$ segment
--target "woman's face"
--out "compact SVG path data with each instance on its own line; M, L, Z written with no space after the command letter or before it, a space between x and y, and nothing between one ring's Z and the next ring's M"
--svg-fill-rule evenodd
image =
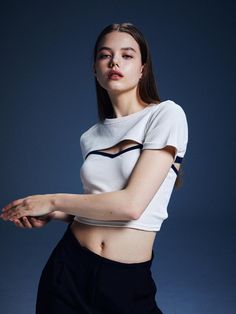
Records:
M97 54L96 59L94 66L95 73L97 80L102 87L108 91L108 93L117 94L117 93L129 91L137 88L138 82L142 75L142 71L143 67L141 61L141 53L138 44L132 36L127 33L123 32L113 31L113 32L106 34L100 42L98 46ZM119 73L123 76L112 74L112 70L120 72Z

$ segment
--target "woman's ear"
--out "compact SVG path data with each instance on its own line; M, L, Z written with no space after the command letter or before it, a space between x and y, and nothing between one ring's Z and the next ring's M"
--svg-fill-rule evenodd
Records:
M141 67L140 79L142 77L145 65L144 63Z

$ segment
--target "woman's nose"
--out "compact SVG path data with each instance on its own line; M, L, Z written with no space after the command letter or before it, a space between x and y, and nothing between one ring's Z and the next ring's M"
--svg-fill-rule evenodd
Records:
M110 61L110 66L113 67L115 65L119 67L119 63L117 58L112 58Z

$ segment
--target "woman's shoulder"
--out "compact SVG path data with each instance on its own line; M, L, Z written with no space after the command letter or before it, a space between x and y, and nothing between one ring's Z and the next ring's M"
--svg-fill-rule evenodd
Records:
M182 116L182 118L185 117L185 113L181 105L173 100L168 99L157 103L153 103L149 104L149 110L144 110L142 115L137 115L136 119L134 119L130 115L129 119L127 115L123 121L127 123L122 127L129 127L129 121L133 128L137 126L144 121L148 124L155 120L170 119L175 119ZM105 132L107 137L110 134L105 131L109 128L110 124L105 124L97 120L97 122L86 129L82 134L80 138L82 140L89 140L89 138L103 134ZM115 122L110 126L116 127ZM121 126L117 124L119 127ZM140 122L139 120L140 117Z
M154 104L149 117L149 123L155 122L168 121L171 123L171 121L182 120L186 120L186 114L182 106L173 100L166 100L156 104Z
M153 113L157 113L172 112L184 112L184 110L182 106L173 100L167 99L169 100L162 101L159 103L152 104L153 108Z
M80 137L80 141L81 141L85 138L89 137L98 127L99 123L97 123L93 124L94 125L88 127L81 135Z

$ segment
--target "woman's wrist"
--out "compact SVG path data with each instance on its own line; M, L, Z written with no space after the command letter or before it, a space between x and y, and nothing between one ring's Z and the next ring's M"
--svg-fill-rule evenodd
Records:
M62 211L61 208L64 204L62 206L62 202L64 199L65 195L68 195L64 193L55 193L51 195L51 202L52 208L52 212L60 212ZM56 215L57 217L57 214Z
M52 219L57 220L63 221L68 223L73 221L74 219L74 215L66 213L60 210L60 207L58 206L58 202L59 204L62 197L66 195L63 193L57 193L52 195L53 196L51 202L52 202L52 206L53 210L50 214L52 218Z

